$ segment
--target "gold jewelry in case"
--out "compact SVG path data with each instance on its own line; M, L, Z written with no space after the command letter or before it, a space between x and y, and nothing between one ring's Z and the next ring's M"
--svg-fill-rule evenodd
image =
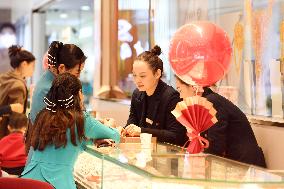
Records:
M234 32L234 45L233 43L234 51L234 58L235 68L238 74L239 74L240 70L240 66L242 61L242 57L244 45L244 30L243 26L239 20L235 25Z

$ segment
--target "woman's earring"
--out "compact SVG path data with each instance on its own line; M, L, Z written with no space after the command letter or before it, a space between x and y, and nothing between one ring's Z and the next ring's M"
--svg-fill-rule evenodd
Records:
M198 87L194 86L192 86L195 92L195 96L199 95L198 94Z

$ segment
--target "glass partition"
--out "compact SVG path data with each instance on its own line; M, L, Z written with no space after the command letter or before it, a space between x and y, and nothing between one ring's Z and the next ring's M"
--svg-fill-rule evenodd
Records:
M155 43L162 45L164 52L168 53L169 43L171 37L176 30L181 26L192 21L207 20L217 24L223 28L227 33L231 40L233 51L230 70L223 80L217 83L217 91L229 99L237 105L245 112L249 114L277 117L283 118L282 95L282 73L280 69L281 62L279 62L281 41L280 33L284 31L280 30L283 13L283 1L279 0L272 1L270 0L248 0L240 1L236 0L228 1L223 0L207 1L187 0L175 1L158 1L154 0L153 3L155 26L154 33L155 39ZM156 16L161 14L166 15L175 15L174 17L168 16L169 17ZM169 73L171 73L170 67L167 67ZM167 78L172 81L172 77ZM168 64L167 58L165 63Z
M283 44L284 40L284 30L283 13L284 1L280 0L246 0L242 1L236 0L206 0L202 1L196 0L180 0L176 1L166 0L156 0L144 1L142 6L141 1L129 0L119 0L120 10L120 16L127 14L132 16L124 16L123 19L133 25L133 11L129 11L131 6L135 7L136 13L140 15L140 24L143 20L143 28L137 38L141 41L141 50L147 50L155 44L161 46L163 52L161 56L164 63L165 72L165 76L164 80L170 84L175 85L173 76L168 59L170 40L176 30L183 25L193 21L207 20L216 24L223 28L227 33L230 38L233 50L230 69L227 74L217 85L216 91L229 99L239 107L247 114L272 117L283 118L283 66L284 48ZM129 93L133 87L133 82L127 82L132 80L130 73L133 62L133 58L138 54L130 44L130 48L125 45L125 49L132 49L132 56L120 61L121 68L128 71L120 72L122 89ZM124 57L130 56L126 52ZM138 41L134 38L134 44ZM139 9L139 5L144 7ZM124 9L121 7L129 7Z
M82 83L83 88L83 92L85 96L85 102L86 108L89 108L89 101L93 94L93 80L95 68L94 63L94 51L93 53L94 45L94 4L94 0L63 0L59 1L54 1L42 7L38 10L43 16L43 22L43 26L38 26L44 28L44 37L45 41L38 41L39 44L40 42L46 51L49 45L53 41L60 41L64 43L70 43L75 44L81 48L87 57L84 69L81 74L80 79Z
M144 51L149 49L150 43L150 27L153 27L152 23L153 23L150 19L149 10L150 0L135 0L137 1L129 0L119 0L118 9L119 13L118 17L118 51L119 85L122 90L126 93L128 97L131 97L132 91L136 88L133 82L132 73L132 65L134 60L138 55Z

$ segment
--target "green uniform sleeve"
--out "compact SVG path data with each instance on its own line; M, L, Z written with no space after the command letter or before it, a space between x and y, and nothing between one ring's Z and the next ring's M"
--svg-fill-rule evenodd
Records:
M120 135L118 131L116 129L110 128L104 125L89 114L90 113L85 112L84 114L85 130L85 136L89 138L96 139L111 139L115 141L115 143L119 143L120 141Z

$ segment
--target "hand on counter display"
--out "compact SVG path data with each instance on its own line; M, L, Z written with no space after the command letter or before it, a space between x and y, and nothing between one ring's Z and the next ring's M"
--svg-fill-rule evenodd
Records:
M141 128L133 124L128 125L125 129L125 134L127 134L131 136L140 136L141 132Z
M121 126L120 126L116 127L116 128L120 134L121 137L124 137L126 134L125 129Z
M125 129L121 126L117 126L117 125L114 119L112 118L106 118L102 119L96 119L99 121L103 124L111 128L117 129L121 137L125 136Z
M99 148L102 147L110 147L108 146L114 147L115 146L115 142L111 139L98 139L96 140L95 141L95 146Z

